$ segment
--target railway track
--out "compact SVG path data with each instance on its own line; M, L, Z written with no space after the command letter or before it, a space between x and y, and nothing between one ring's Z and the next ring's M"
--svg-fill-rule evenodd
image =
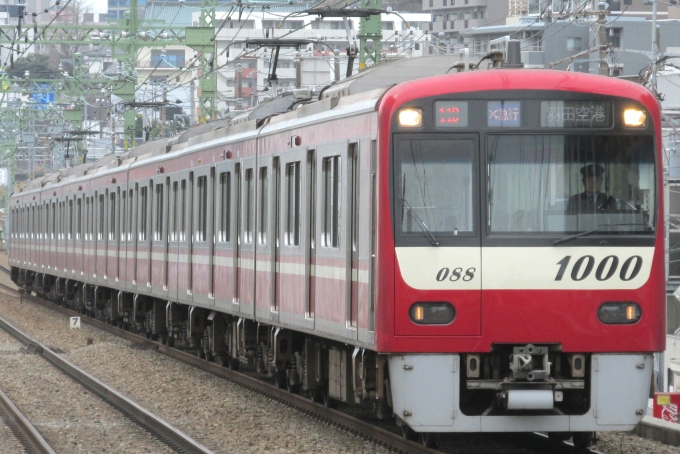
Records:
M127 340L145 349L151 349L174 359L230 381L252 391L259 393L304 413L397 452L410 453L426 453L435 454L449 451L448 446L457 444L457 435L444 435L441 440L444 451L432 449L347 414L318 404L302 396L284 390L251 376L225 368L196 356L151 340L92 318L83 316L77 312L29 294L23 294L9 286L0 283L0 288L24 299L51 309L67 316L80 316L83 323ZM550 441L545 436L537 434L519 434L508 437L499 434L499 443L509 443L517 447L522 447L530 450L525 452L552 452L558 454L582 453L599 454L596 450L588 450L576 451L572 444L566 443L557 445ZM8 273L5 267L0 266L0 272Z
M0 389L0 418L10 429L26 451L38 454L55 454L55 452L32 424L14 404L4 392Z
M79 384L86 388L170 447L179 452L191 454L213 454L211 451L162 419L143 408L134 402L63 358L47 346L35 340L19 329L0 317L0 328L29 348L40 355L52 365L73 379ZM33 433L28 436L32 440L40 436L31 425ZM2 287L6 289L12 289L7 286ZM38 300L35 296L30 299ZM50 450L40 452L54 452Z

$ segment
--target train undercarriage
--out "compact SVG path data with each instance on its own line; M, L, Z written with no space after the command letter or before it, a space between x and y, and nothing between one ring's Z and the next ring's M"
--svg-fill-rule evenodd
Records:
M428 446L436 446L438 432L430 427L418 432L418 425L409 420L410 414L393 401L393 387L404 385L397 376L402 370L411 370L414 366L404 364L395 375L395 365L401 359L419 356L414 355L391 358L367 349L199 307L170 302L145 295L130 293L13 267L11 277L19 287L55 303L181 350L186 351L233 370L245 367L271 379L278 387L307 396L316 402L332 407L342 403L349 406L361 406L374 412L378 419L393 418L405 436L419 441ZM563 354L559 345L529 345L499 345L489 354L455 355L460 365L457 399L462 416L519 416L584 415L591 407L589 354ZM584 448L590 445L594 435L593 431L546 430L552 440L560 441L572 438L577 447ZM519 404L525 390L540 391L555 405L533 408L534 402Z

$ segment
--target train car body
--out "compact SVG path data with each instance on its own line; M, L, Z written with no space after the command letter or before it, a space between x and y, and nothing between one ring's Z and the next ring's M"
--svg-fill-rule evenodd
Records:
M393 417L406 429L419 432L528 431L587 434L599 430L630 430L644 415L652 372L652 353L664 350L665 314L660 112L656 99L643 88L632 83L576 73L536 70L491 70L398 81L387 65L369 78L360 76L329 88L316 101L276 100L286 106L276 115L246 116L235 123L144 145L116 159L35 182L11 198L10 259L14 280L28 289L234 367L245 362L276 378L279 384L323 400L374 405L380 416ZM449 61L426 59L426 63L403 63L412 69L449 66Z

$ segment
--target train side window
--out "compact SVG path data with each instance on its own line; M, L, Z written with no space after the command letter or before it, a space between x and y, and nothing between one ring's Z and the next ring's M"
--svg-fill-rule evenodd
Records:
M245 212L244 244L252 244L253 240L255 210L254 189L253 169L245 169L245 207L246 213Z
M334 248L339 247L340 234L339 229L340 199L340 156L334 156L323 159L323 203L324 215L322 221L322 246Z
M44 219L45 221L43 234L44 232L44 238L47 239L49 238L49 220L50 210L49 203L44 204L45 210L44 208L45 215Z
M287 164L285 173L286 177L286 227L284 236L286 245L291 246L299 246L300 234L300 212L301 208L300 203L300 161Z
M52 203L52 211L51 228L50 232L52 240L53 238L54 240L57 236L57 221L56 223L57 217L57 205L56 203Z
M120 208L120 241L126 241L126 230L127 196L127 191L123 190L121 193Z
M225 172L220 174L220 193L221 203L220 222L218 240L221 242L230 242L231 212L231 172Z
M154 240L157 241L162 241L163 237L163 196L164 186L162 182L161 184L156 184L155 193L155 202L156 206L155 213Z
M143 185L140 189L140 205L139 230L139 241L146 241L147 215L147 211L148 207L147 202L147 187Z
M104 240L105 218L105 198L104 194L99 194L99 207L98 214L99 218L98 227L98 240Z
M187 198L186 189L186 181L185 179L181 181L181 192L180 196L181 202L181 209L180 214L181 218L180 229L180 241L186 241L186 231L187 233L186 224L187 226L186 219L186 196Z
M109 231L108 238L112 241L116 239L116 193L112 192L110 195L110 203L109 210L110 214L109 221Z
M169 211L169 215L172 216L172 220L170 224L170 241L177 241L178 239L177 225L178 219L177 210L178 212L178 182L174 181L172 187L172 210Z
M259 222L259 236L258 240L260 245L267 245L268 218L268 195L268 188L269 184L268 179L268 167L261 167L259 172L260 176L260 199Z
M81 239L82 231L82 200L80 197L76 202L76 221L75 225L76 231L76 239Z
M202 242L206 241L207 233L207 200L208 192L207 187L208 185L207 180L207 176L201 176L197 178L198 213L197 226L195 241Z
M128 193L128 210L127 229L126 227L127 235L127 241L132 241L134 232L133 223L136 218L134 215L134 190L130 189Z

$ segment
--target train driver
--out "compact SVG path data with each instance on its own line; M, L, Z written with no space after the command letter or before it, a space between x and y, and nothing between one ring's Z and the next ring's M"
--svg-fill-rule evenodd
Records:
M589 164L582 167L580 170L585 191L581 193L573 195L569 198L566 212L569 214L586 214L609 213L616 211L616 203L614 197L609 196L601 191L603 180L604 169L601 165L593 164Z

